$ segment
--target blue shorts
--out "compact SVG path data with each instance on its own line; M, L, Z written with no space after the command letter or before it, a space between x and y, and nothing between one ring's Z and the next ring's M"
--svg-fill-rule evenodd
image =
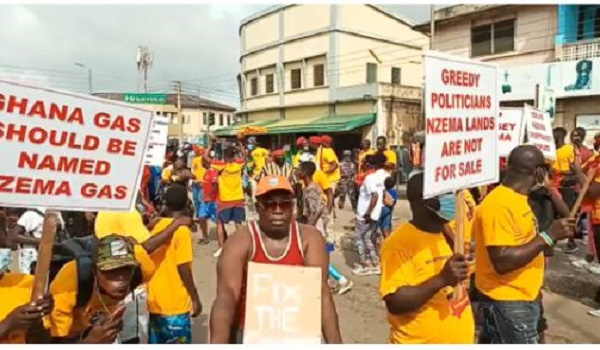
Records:
M149 325L148 340L149 344L191 344L192 339L191 328L191 319L189 313L179 315L167 316L160 315L149 313Z
M210 219L214 222L216 222L217 217L216 202L203 202L203 189L199 184L195 183L192 186L194 205L196 217L198 219Z
M382 213L378 221L378 227L382 230L391 230L392 228L392 213L390 212L388 213Z
M223 209L218 212L218 220L224 223L228 223L232 221L238 223L242 223L240 222L246 221L246 215L244 207L232 207Z

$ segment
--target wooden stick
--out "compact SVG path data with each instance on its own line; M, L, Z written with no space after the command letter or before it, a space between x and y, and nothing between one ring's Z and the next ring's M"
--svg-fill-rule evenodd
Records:
M586 180L570 213L570 218L575 218L576 215L592 182L595 176L595 173L597 169L597 165L589 169L587 175Z
M454 232L454 240L453 249L455 254L464 254L464 225L466 217L464 202L465 203L464 193L463 190L459 190L456 194L456 201L455 208L456 214L455 218L456 222L456 232ZM452 299L457 300L461 298L460 293L462 289L458 285L455 289L454 288Z
M57 219L56 214L46 214L44 221L41 242L38 249L38 257L36 267L33 287L31 297L32 302L37 300L46 292L46 288L50 263L52 255L52 250L56 235Z

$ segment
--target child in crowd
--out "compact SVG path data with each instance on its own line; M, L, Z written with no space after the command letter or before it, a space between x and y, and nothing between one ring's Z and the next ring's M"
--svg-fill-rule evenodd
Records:
M385 189L384 194L383 201L383 205L381 215L378 224L384 239L388 237L391 233L392 225L393 211L397 201L398 197L397 192L395 188L396 182L393 177L387 177L384 182ZM382 239L379 243L379 246L382 242Z

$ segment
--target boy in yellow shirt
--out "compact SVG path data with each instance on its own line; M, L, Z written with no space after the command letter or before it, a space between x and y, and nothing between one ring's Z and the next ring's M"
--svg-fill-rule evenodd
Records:
M387 138L384 136L379 136L376 141L377 148L377 152L383 153L386 158L385 168L388 173L392 174L396 171L397 159L396 152L388 148L387 142Z
M454 218L455 195L451 194L444 195L429 199L423 199L423 173L418 173L409 179L407 186L407 195L411 208L413 220L395 229L383 243L381 250L381 262L382 272L380 286L380 292L388 310L390 326L390 343L435 344L464 343L474 343L475 327L471 306L463 288L458 304L461 308L454 308L450 300L455 287L468 277L468 265L464 256L453 253L442 232L445 225Z
M548 170L543 154L533 145L523 145L514 149L509 155L507 167L502 183L487 195L476 211L472 226L476 246L475 251L475 283L484 321L481 340L486 343L517 344L530 344L539 342L538 325L540 318L540 304L538 300L544 277L544 248L553 246L558 240L572 237L574 230L574 220L561 219L553 222L549 227L547 232L540 232L536 218L528 202L528 195L536 189L545 186L546 174Z
M179 226L169 243L162 246L150 256L156 267L156 271L148 283L149 339L149 344L191 344L191 317L196 317L203 311L194 282L192 271L192 264L193 256L191 231L189 227ZM167 217L160 220L153 229L151 235L158 233L172 222L174 218L182 216L186 207L187 197L186 187L181 186L171 186L165 194L165 204L168 210Z

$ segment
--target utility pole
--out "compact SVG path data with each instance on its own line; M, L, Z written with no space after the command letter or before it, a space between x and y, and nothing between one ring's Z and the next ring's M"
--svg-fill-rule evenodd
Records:
M153 55L146 46L138 46L138 49L136 59L137 66L139 75L138 80L138 92L140 89L140 85L143 85L143 93L148 93L148 70L152 67L153 61ZM143 81L140 83L140 79Z
M183 120L182 116L181 97L181 81L176 81L175 84L175 88L177 95L177 111L178 119L177 117L178 123L178 132L179 146L183 145Z
M76 61L75 65L82 68L87 69L88 77L88 93L91 95L93 93L92 76L92 69L84 64L82 63L77 63Z

